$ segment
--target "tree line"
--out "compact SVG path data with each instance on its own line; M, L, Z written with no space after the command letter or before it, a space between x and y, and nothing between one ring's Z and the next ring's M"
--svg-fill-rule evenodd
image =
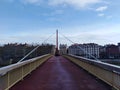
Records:
M27 44L26 42L25 44L13 43L9 43L11 44L6 44L2 46L0 46L0 66L2 66L18 62L21 58L22 60L22 58L36 47L39 45ZM38 49L26 58L25 60L39 56L46 54L51 53L52 49L53 49L53 45L49 44L40 44Z

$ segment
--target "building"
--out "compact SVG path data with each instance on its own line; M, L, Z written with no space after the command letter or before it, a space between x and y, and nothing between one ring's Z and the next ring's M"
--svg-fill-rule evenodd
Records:
M55 45L53 45L51 50L51 54L55 54Z
M94 43L88 43L86 44L77 44L71 45L68 49L68 53L71 54L82 56L89 58L94 58L92 57L99 58L99 45Z
M120 45L119 47L120 44L116 45L112 44L107 44L109 45L102 46L100 49L100 58L103 59L116 59L120 58Z
M118 43L119 52L120 54L120 43Z
M70 46L69 45L68 52L69 54L78 55L80 54L78 52L79 50L78 46L77 48L78 44L74 44Z
M65 44L60 44L59 49L59 53L62 54L67 54L67 45Z
M90 43L86 44L83 44L85 53L85 57L91 58L96 57L94 58L99 58L99 45L94 43Z
M115 45L111 44L113 45L107 45L106 50L106 51L108 58L114 58L112 59L119 58L119 47Z
M106 47L107 46L100 46L99 51L100 60L101 59L106 59L107 58Z

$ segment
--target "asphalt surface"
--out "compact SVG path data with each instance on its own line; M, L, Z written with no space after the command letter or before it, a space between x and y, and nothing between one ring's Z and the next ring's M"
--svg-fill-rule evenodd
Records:
M11 90L111 90L110 87L101 82L97 80L93 76L89 74L85 71L61 56L57 56L57 57L54 56L47 61L41 66L31 73L31 74L24 78L24 80L19 82L10 89Z

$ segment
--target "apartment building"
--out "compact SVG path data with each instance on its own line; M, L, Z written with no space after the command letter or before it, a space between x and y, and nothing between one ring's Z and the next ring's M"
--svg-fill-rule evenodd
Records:
M71 54L82 56L89 58L92 58L93 56L97 58L99 58L99 45L94 43L88 43L84 44L77 44L71 45L68 49L68 53Z

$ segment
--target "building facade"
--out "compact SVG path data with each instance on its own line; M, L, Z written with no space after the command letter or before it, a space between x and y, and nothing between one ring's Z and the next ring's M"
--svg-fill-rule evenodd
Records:
M120 43L118 43L119 53L120 55Z
M71 54L82 56L89 58L94 58L92 57L99 58L99 45L94 43L88 43L86 44L77 44L71 45L68 49L68 53Z
M107 44L109 45L102 46L100 49L100 58L105 59L116 59L120 58L120 48L119 44L117 45L111 44Z
M89 43L87 44L83 44L85 52L85 57L90 58L96 57L94 58L99 58L99 45L94 43Z
M67 54L67 44L60 44L59 49L59 53L62 54Z

